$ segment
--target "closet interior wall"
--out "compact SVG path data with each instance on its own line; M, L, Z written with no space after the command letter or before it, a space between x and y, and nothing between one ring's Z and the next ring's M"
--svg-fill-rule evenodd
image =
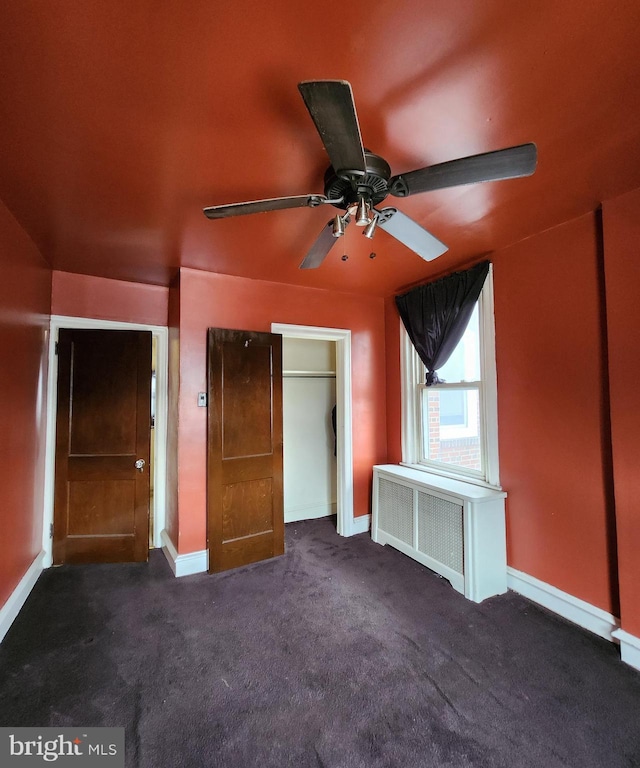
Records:
M283 342L283 394L284 492L285 523L328 516L336 514L336 470L335 437L331 413L336 403L336 344L332 341L290 338L284 337Z

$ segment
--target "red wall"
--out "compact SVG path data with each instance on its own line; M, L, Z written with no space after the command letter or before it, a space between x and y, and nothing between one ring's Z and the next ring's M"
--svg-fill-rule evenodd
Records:
M508 560L511 566L605 610L617 612L617 589L611 567L610 516L613 512L608 467L606 422L608 411L603 395L606 375L601 307L602 289L599 236L596 215L588 215L545 232L492 255L494 275L500 466L501 483L507 492Z
M640 189L603 204L608 344L611 402L611 418L620 591L621 627L640 638L640 407L638 394L640 375Z
M0 442L0 487L3 493L0 508L0 607L4 604L42 548L42 513L43 495L45 396L47 369L47 332L50 308L51 272L33 243L4 206L0 202L0 393L0 419L2 438Z
M165 287L128 282L92 276L53 271L51 313L57 315L164 326L167 326L168 298L168 289Z
M509 565L614 614L618 611L612 517L613 507L607 450L607 404L605 400L605 378L600 239L595 214L582 217L491 255L494 277L500 471L501 483L507 494L507 540ZM401 455L398 350L399 319L389 300L387 306L389 459L396 462Z
M180 400L179 423L179 504L180 526L178 548L181 554L206 548L206 409L197 407L197 392L206 390L206 335L208 326L263 331L270 331L272 322L343 328L352 330L352 350L354 493L355 515L369 513L372 466L386 459L385 370L385 342L384 301L380 299L245 279L183 269L180 275Z

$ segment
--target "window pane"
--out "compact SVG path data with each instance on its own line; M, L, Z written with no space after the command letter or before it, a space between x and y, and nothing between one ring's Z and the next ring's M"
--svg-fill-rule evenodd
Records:
M455 426L467 426L467 420L466 398L463 390L442 390L439 395L439 411L440 425Z
M422 456L423 460L440 462L462 468L482 472L482 461L480 431L480 401L478 388L440 389L436 386L422 388Z
M479 310L476 304L465 333L447 363L438 370L438 377L448 383L455 383L465 381L477 381L481 379L480 368L479 317Z

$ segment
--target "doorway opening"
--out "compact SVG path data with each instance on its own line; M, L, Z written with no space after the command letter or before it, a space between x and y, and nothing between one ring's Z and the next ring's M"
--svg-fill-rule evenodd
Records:
M154 531L155 510L154 508L155 482L156 428L156 421L157 417L156 412L157 376L158 344L157 336L152 336L151 400L151 414L150 429L151 433L150 446L150 463L149 470L150 474L149 503L149 549L155 548Z
M283 437L284 517L285 523L324 517L336 517L337 446L336 442L336 379L335 364L336 342L332 341L283 337Z
M270 331L283 335L284 342L288 339L300 339L335 342L335 399L336 415L335 440L336 480L336 524L338 535L349 536L354 533L353 520L353 465L352 442L351 346L351 330L273 323Z
M149 501L150 529L150 546L162 547L161 534L165 526L166 484L166 457L168 382L168 329L161 326L61 316L52 316L50 324L47 394L45 462L45 486L43 510L43 566L48 567L53 564L52 537L54 517L55 482L56 426L58 406L58 359L56 353L56 345L61 329L150 331L152 335L153 356L155 376L154 393L154 415L151 442L152 457L150 483L152 490Z

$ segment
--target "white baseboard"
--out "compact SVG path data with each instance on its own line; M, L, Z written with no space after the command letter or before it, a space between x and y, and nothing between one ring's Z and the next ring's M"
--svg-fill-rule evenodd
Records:
M0 610L0 642L1 642L30 594L39 576L43 570L43 562L45 553L43 549L36 557L33 562L16 587L4 605Z
M616 629L612 634L615 639L620 642L621 660L637 670L640 670L640 639L622 629Z
M285 510L284 517L285 524L295 522L326 517L337 514L337 502L326 504L298 507L293 509Z
M607 640L613 642L615 638L614 632L618 627L619 623L617 618L603 610L518 570L507 567L507 587L557 614Z
M349 527L349 530L345 532L345 536L350 536L368 532L371 526L371 515L367 514L353 518Z
M166 529L161 532L162 549L175 576L179 577L191 575L208 571L208 551L204 550L186 554L179 555Z

